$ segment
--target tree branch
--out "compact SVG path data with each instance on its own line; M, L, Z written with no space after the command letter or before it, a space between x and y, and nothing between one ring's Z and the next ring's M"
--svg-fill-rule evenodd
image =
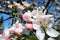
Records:
M51 1L52 0L48 0L47 4L46 5L44 11L43 9L43 13L45 10L49 5ZM47 13L46 12L46 14L47 14Z

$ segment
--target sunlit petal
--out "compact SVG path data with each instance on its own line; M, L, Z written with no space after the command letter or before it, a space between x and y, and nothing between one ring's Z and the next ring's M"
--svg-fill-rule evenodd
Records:
M44 40L45 34L43 30L37 30L36 33L36 37L40 40Z
M34 24L33 25L33 29L38 30L40 29L40 25Z
M56 37L60 35L60 33L55 30L52 28L46 28L46 31L47 35L51 36L52 37Z
M46 40L56 40L53 38L49 38Z

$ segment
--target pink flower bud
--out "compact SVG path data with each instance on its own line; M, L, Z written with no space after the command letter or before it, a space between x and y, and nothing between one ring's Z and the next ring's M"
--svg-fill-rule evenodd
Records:
M29 12L27 12L23 15L23 19L26 21L30 21L30 19L32 16L33 15Z
M10 40L10 38L6 38L5 40Z
M32 30L33 28L33 24L30 24L26 23L25 25L27 29L28 30Z

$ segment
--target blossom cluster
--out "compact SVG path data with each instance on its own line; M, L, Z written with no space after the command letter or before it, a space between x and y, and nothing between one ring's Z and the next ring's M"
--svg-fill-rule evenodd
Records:
M36 30L35 34L38 39L40 40L44 40L45 36L45 32L49 37L56 37L60 35L59 31L58 33L55 29L53 29L54 20L55 20L53 16L54 15L46 15L46 10L43 12L41 11L45 8L43 7L42 6L43 9L39 8L42 10L38 10L39 9L35 10L35 8L32 12L28 10L28 11L23 14L22 15L22 19L26 22L23 26L23 23L18 20L20 19L17 19L16 23L12 25L12 27L5 29L1 35L0 33L0 40L10 40L10 38L9 37L13 35L15 32L15 34L20 36L24 34L25 30L31 31ZM19 9L24 10L26 6L27 7L31 6L32 5L25 3L27 2L21 2L25 5L24 6L20 6L22 5L16 3L15 1L14 3ZM8 5L8 7L12 8L12 5ZM53 38L48 38L48 40L51 40Z
M24 25L20 22L19 22L18 18L15 24L13 24L11 28L8 28L4 30L2 34L0 34L0 39L3 40L11 40L8 38L14 34L12 33L14 33L21 36L22 34L23 36L24 30L32 31L33 29L36 30L36 34L35 32L36 37L40 40L44 40L45 35L45 31L47 35L51 37L56 37L60 35L60 33L55 30L52 28L54 23L55 18L54 20L53 15L44 15L46 14L42 12L37 10L33 10L32 12L30 11L24 13L22 17L23 19L26 23Z

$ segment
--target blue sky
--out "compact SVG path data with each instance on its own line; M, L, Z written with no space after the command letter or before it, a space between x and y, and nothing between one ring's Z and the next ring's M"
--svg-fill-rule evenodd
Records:
M9 28L7 27L11 27L11 23L10 25L11 21L9 18L9 20L3 21L3 25L4 29ZM1 13L3 14L0 14L0 17L3 16L3 19L6 19L11 16Z

